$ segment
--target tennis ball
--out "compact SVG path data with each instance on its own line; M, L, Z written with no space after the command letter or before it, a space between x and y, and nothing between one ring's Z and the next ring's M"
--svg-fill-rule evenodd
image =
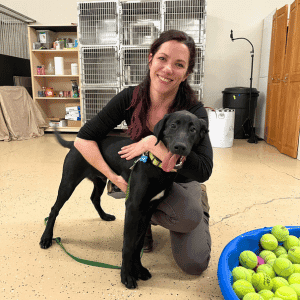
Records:
M298 246L293 246L289 249L288 253L288 257L291 262L296 264L300 264L300 247Z
M300 273L295 273L291 274L288 278L288 280L289 284L293 284L297 283L295 284L300 284Z
M257 291L264 290L272 290L273 285L272 280L269 275L265 274L267 273L259 272L261 273L257 273L252 276L252 284Z
M256 293L250 293L246 294L243 298L243 300L264 300L264 298L258 294Z
M258 266L256 272L258 273L262 272L265 273L271 277L269 278L274 278L276 275L274 269L273 271L273 267L267 264L263 264L263 265Z
M279 287L285 286L289 286L289 284L287 280L282 277L276 277L272 279L273 284L273 288L272 289L274 293Z
M246 268L251 269L255 268L258 262L256 254L254 252L247 250L241 253L239 257L239 260L242 266Z
M247 270L250 274L252 279L253 274L255 274L255 271L251 269L247 269Z
M277 297L274 297L270 298L270 300L282 300L282 298Z
M287 254L288 253L286 249L282 246L278 246L273 252L276 256L277 257L278 257L283 254Z
M244 279L250 282L251 283L252 276L245 267L243 267L237 266L239 267L235 267L232 271L233 280L234 282L240 279Z
M259 256L264 259L265 262L267 262L271 259L275 259L277 258L275 254L272 251L268 250L264 250L260 252Z
M272 228L271 232L279 242L284 242L287 238L289 236L289 232L287 228L284 226L280 225L276 225Z
M251 283L249 281L242 279L240 279L233 283L232 287L235 293L239 299L241 299L247 294L253 292L255 292L255 290Z
M278 276L287 277L291 275L294 271L294 267L292 263L288 259L284 258L277 258L274 263L273 266L273 268L275 272Z
M274 293L272 291L268 290L262 290L257 293L262 296L264 300L270 300L273 296L274 298Z
M276 259L271 259L267 261L267 265L269 265L273 267L273 265Z
M294 266L294 273L300 273L300 264L293 264Z
M283 246L287 249L285 250L289 250L291 247L296 246L300 246L300 240L295 236L291 235L284 241Z
M297 294L296 293L292 288L285 286L278 288L275 293L275 296L278 297L279 297L284 300L297 300L298 298Z
M277 258L283 258L288 259L288 254L282 254Z
M300 298L300 284L294 283L296 284L291 284L289 287L295 290L296 293L298 297L299 300Z
M273 234L266 233L268 234L265 234L261 237L260 242L261 246L266 250L275 250L278 246L278 241Z

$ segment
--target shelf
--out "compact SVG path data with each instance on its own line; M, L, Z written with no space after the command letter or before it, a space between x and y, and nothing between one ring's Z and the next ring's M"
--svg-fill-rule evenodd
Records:
M32 52L48 53L47 52L53 53L58 52L56 53L63 52L78 52L79 50L78 46L77 48L65 48L61 50L51 49L42 49L32 50Z
M36 25L30 25L29 27L34 29L37 30L50 30L56 32L77 32L77 24L73 24L69 25L60 25L54 26Z
M35 97L35 99L40 100L80 100L80 97L74 98L76 97Z
M64 78L70 77L74 77L79 78L79 75L34 75L35 78L52 78L56 77L54 78L61 77L66 77Z
M78 133L78 131L79 131L81 127L57 127L57 131L64 132L71 132ZM48 127L50 128L45 129L45 132L54 132L54 128L52 127Z

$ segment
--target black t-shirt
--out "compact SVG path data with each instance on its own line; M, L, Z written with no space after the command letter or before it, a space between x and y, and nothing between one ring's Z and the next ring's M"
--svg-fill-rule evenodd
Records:
M125 89L112 98L101 111L81 128L78 134L79 139L92 140L98 142L106 136L111 131L124 120L130 125L133 112L132 108L128 109L131 103L133 94L134 87L130 87ZM191 152L184 163L182 169L178 170L177 173L176 182L187 182L192 181L205 182L211 176L213 165L213 153L208 134L207 133L199 145L193 147ZM200 102L188 110L199 118L205 119L208 123L208 118L206 110Z

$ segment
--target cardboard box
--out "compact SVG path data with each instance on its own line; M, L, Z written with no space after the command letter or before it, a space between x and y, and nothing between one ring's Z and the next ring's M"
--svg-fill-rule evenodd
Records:
M56 118L51 118L49 121L49 126L52 127L56 127L54 126L61 127L66 127L67 125L67 120Z
M68 127L81 127L81 121L76 121L68 120Z

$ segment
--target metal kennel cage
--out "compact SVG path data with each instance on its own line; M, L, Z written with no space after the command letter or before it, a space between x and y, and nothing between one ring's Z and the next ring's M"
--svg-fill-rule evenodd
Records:
M117 45L119 40L118 35L118 30L119 26L118 17L118 1L112 1L106 2L88 2L78 3L78 20L79 22L78 33L80 44L84 46L89 45Z
M161 30L161 13L162 15L161 6L161 1L141 1L137 2L133 1L121 1L121 10L122 14L121 21L122 24L121 29L122 41L123 45L130 45L134 46L149 45L158 37Z
M80 57L81 63L82 68L81 69L82 87L95 86L114 86L119 87L119 77L120 79L118 52L116 47L85 47L81 49Z
M81 91L83 97L84 97L85 101L83 101L83 107L84 111L83 122L85 122L91 119L101 110L102 110L105 105L119 92L119 88L85 88Z
M148 56L149 48L123 48L121 51L121 60L122 80L122 84L125 86L137 85L142 82L146 75L148 68Z
M204 0L166 0L164 10L164 30L176 29L181 30L185 32L193 38L196 44L204 44L205 40L206 8L206 4Z

